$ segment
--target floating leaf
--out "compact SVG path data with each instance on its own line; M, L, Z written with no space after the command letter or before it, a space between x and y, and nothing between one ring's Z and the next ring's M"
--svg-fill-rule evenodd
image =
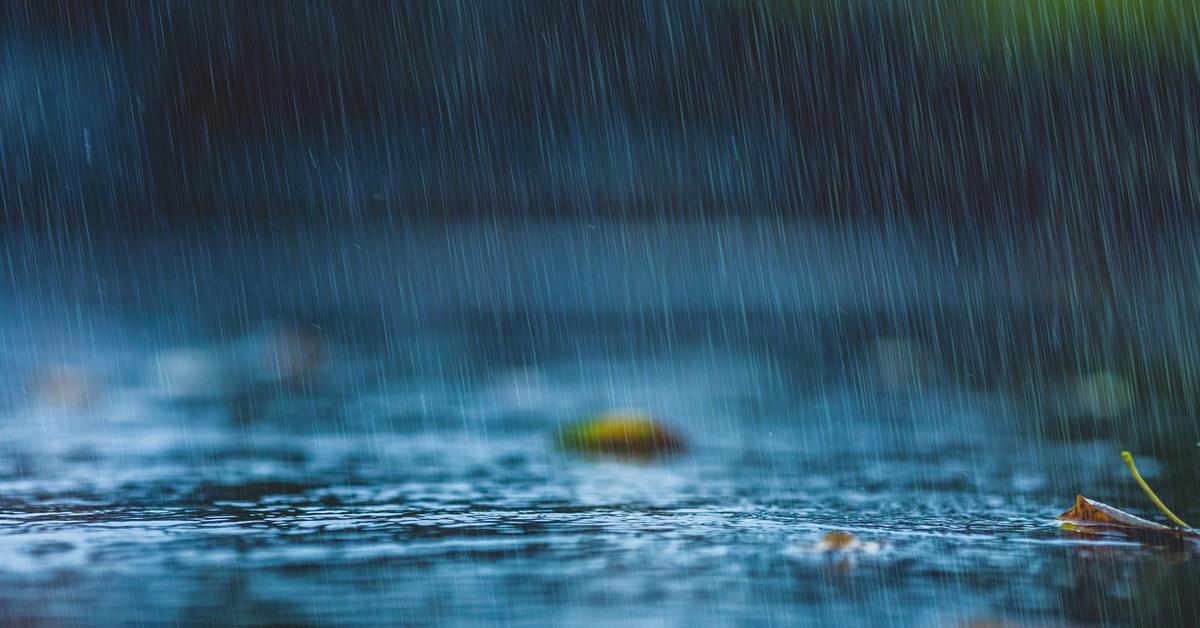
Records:
M1109 532L1118 532L1124 529L1142 530L1157 533L1187 533L1186 531L1173 528L1135 516L1103 503L1078 495L1074 506L1069 510L1059 515L1057 519L1063 522L1063 528L1074 532L1102 534Z
M807 560L816 560L831 567L838 573L847 573L854 569L859 557L870 557L883 553L884 547L883 543L872 541L863 541L850 532L837 530L826 533L816 543L790 546L784 550L784 554Z
M678 453L684 449L684 443L681 437L665 426L645 415L630 413L612 413L591 418L577 424L560 428L557 434L558 445L564 449L589 454L601 454L640 459L647 459L662 455Z
M1192 531L1173 528L1135 516L1100 502L1079 495L1073 508L1058 516L1063 529L1071 532L1094 535L1118 537L1151 545L1176 545L1200 542L1200 535Z
M1155 505L1180 527L1171 527L1141 518L1100 502L1078 495L1072 508L1057 517L1063 529L1073 532L1087 534L1123 536L1132 540L1153 544L1175 544L1200 541L1200 535L1188 527L1165 506L1140 475L1129 452L1122 452L1122 456L1139 485L1151 498Z
M821 540L817 542L813 548L814 553L849 553L872 554L878 553L882 548L880 543L860 540L854 535L845 531L833 531L824 535Z

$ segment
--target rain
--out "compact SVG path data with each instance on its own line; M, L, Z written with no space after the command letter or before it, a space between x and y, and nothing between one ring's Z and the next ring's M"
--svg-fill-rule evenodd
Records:
M1200 133L1200 5L1154 0L797 0L325 2L13 0L0 5L0 624L18 626L200 625L609 626L1176 626L1200 620L1200 481Z

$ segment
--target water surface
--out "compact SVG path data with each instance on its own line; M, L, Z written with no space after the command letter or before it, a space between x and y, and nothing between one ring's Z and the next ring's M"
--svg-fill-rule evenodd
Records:
M1028 625L1116 624L1193 617L1200 570L1188 554L1067 535L1052 524L1078 493L1134 500L1112 442L1102 439L1046 439L1020 419L1027 408L998 393L925 379L869 385L857 357L841 368L782 367L789 355L697 340L623 345L594 329L581 328L574 343L548 343L516 332L488 340L489 324L418 330L384 344L329 342L321 366L297 381L247 383L230 374L227 394L200 396L157 338L140 347L125 340L92 357L107 381L73 405L28 385L10 388L0 455L0 615L7 623L83 625L144 623L348 624L671 625L955 625L987 621ZM651 462L579 458L553 448L555 425L613 407L644 410L675 426L691 443L684 456ZM815 545L834 529L879 546L872 552L818 552ZM191 355L237 355L243 344L210 338L189 342ZM1153 478L1160 467L1149 458L1143 464ZM164 391L161 372L176 380Z

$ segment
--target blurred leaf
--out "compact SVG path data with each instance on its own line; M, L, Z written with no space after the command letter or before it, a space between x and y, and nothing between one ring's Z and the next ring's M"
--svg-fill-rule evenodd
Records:
M663 455L678 453L684 449L684 441L676 433L649 417L641 414L614 413L595 417L559 429L557 439L559 446L564 449L581 453L609 455L640 459L647 459Z

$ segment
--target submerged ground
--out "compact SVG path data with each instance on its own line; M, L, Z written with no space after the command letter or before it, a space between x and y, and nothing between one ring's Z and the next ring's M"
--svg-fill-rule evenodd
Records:
M214 303L188 293L229 288L127 275L96 265L96 283L142 300L72 312L51 263L17 292L4 345L5 372L0 449L0 621L29 625L212 623L282 624L753 625L1180 624L1198 615L1196 553L1071 536L1053 524L1079 493L1158 519L1125 472L1117 452L1130 447L1152 483L1186 521L1200 519L1194 488L1195 425L1185 406L1146 401L1154 380L1113 352L1086 360L1062 338L1052 347L1035 339L1066 327L1055 308L993 303L987 314L956 306L899 316L926 301L868 291L857 301L838 298L838 278L933 264L883 247L872 258L842 252L791 277L830 287L833 301L771 310L768 289L716 307L571 307L567 301L530 308L532 287L503 307L484 301L458 304L445 315L415 317L364 308L352 295L267 316L253 313L298 268L273 262L262 291ZM647 412L677 429L690 443L683 456L647 462L581 458L554 448L553 432L562 423L615 408ZM530 231L494 255L518 265L533 238L545 256L589 253ZM738 248L725 269L745 288L746 258L780 278L789 276L758 249ZM835 529L854 533L871 551L821 553L819 540ZM643 281L613 260L615 279L590 294ZM370 292L359 261L347 266L352 290ZM680 305L688 283L674 278L662 292ZM922 270L918 275L944 287L967 281ZM426 293L442 300L473 294L460 286ZM697 280L692 295L717 293ZM579 261L571 272L601 272ZM428 269L433 254L412 254ZM247 286L249 270L230 286Z

